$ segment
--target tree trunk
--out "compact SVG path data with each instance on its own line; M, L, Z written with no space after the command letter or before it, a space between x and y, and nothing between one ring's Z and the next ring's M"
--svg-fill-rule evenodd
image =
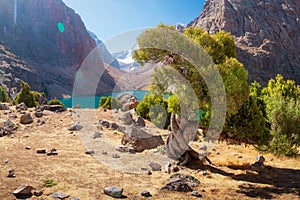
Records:
M182 165L187 165L189 162L194 161L200 161L199 153L194 150L189 146L189 142L193 141L196 136L197 133L198 123L197 121L191 121L181 118L176 119L176 116L173 112L171 115L171 127L172 131L167 140L166 145L166 152L168 157L175 160L179 160L179 164ZM211 165L211 161L205 156L203 159L207 160Z

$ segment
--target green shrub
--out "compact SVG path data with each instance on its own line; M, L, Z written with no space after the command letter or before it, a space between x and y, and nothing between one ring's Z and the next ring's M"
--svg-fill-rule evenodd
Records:
M48 103L48 105L60 105L64 106L64 104L59 100L55 98L53 99L51 99Z
M6 90L1 86L0 87L0 102L8 102L9 100L9 98Z
M52 187L58 184L57 183L57 182L51 179L48 179L44 181L44 186L47 187Z
M18 104L23 102L25 103L27 107L34 107L38 105L39 101L39 96L42 94L36 91L32 91L28 83L21 81L21 85L20 83L21 88L20 92L18 94L15 99L15 102Z
M105 96L103 96L100 98L99 107L103 107L103 106L105 103L107 99L107 97Z

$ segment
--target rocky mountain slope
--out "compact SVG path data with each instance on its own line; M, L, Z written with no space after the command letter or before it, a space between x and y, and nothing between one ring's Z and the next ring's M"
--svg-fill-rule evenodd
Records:
M206 0L203 10L199 17L189 24L189 26L200 27L212 33L222 30L230 32L234 35L237 48L238 59L244 64L249 73L249 81L256 80L264 84L271 78L275 76L279 73L283 74L285 78L294 79L298 85L300 82L300 25L300 1L296 0L278 0L274 1L248 0Z
M91 38L84 25L79 15L69 8L60 0L19 0L15 1L11 0L0 0L1 11L0 14L0 43L1 47L0 56L0 69L5 78L2 78L1 84L15 90L18 88L20 80L25 80L31 85L32 89L47 92L49 97L57 97L70 96L72 92L75 75L81 64L87 56L96 46L94 39ZM102 62L98 67L104 70L103 75L96 93L111 91L115 84L113 79L103 67ZM99 57L93 59L100 61Z

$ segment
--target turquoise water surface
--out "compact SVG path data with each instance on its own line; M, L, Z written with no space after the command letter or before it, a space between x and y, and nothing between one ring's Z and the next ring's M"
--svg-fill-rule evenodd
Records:
M138 101L142 100L147 93L148 95L149 91L147 90L137 90L135 91L129 91L113 93L104 93L100 95L96 96L85 96L75 97L69 98L59 99L67 108L71 108L75 105L79 104L81 108L98 108L100 98L104 96L109 96L118 97L119 95L127 93L137 97Z

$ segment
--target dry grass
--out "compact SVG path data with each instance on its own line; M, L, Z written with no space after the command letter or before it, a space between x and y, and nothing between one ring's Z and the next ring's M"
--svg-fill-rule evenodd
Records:
M16 198L12 195L12 191L22 184L29 184L37 190L41 190L45 193L40 197L34 197L30 199L52 199L51 193L61 191L85 200L113 199L103 194L103 188L112 185L124 187L124 194L129 199L145 199L140 196L140 192L145 189L149 190L154 197L148 199L198 199L187 193L167 192L158 190L167 182L170 175L163 172L154 172L150 176L143 173L128 173L112 169L98 160L102 155L89 156L85 154L86 147L81 139L83 133L71 133L67 130L76 118L71 117L68 111L60 114L50 113L42 118L46 123L41 126L37 126L37 118L32 125L21 125L13 136L0 138L0 199L11 200ZM287 158L278 158L265 153L266 165L274 167L270 170L265 170L260 173L251 170L250 166L255 160L255 156L260 154L252 148L222 144L217 144L209 157L216 167L206 166L198 170L182 168L180 172L192 175L200 180L200 185L195 189L203 195L203 199L296 199L300 197L300 168L299 159ZM88 121L91 126L83 129L86 134L91 134L96 127L95 123L100 117L112 121L118 118L112 116L110 112L105 112L88 110L90 116L95 115ZM104 130L105 136L110 138L113 145L118 145L123 134L113 131ZM58 156L36 155L36 148L44 148L48 149L57 148ZM48 179L53 179L58 185L48 188L42 184ZM9 169L16 169L16 178L10 178L6 177ZM4 121L9 118L10 113L4 114L4 111L0 111L0 119ZM18 117L14 122L19 124L19 112L13 111ZM136 156L140 158L151 153L150 151ZM145 160L137 159L137 163L145 162L145 166L149 165ZM26 150L24 146L31 146L31 150ZM203 176L203 171L208 172ZM10 161L5 164L6 159ZM268 160L272 157L273 161Z

